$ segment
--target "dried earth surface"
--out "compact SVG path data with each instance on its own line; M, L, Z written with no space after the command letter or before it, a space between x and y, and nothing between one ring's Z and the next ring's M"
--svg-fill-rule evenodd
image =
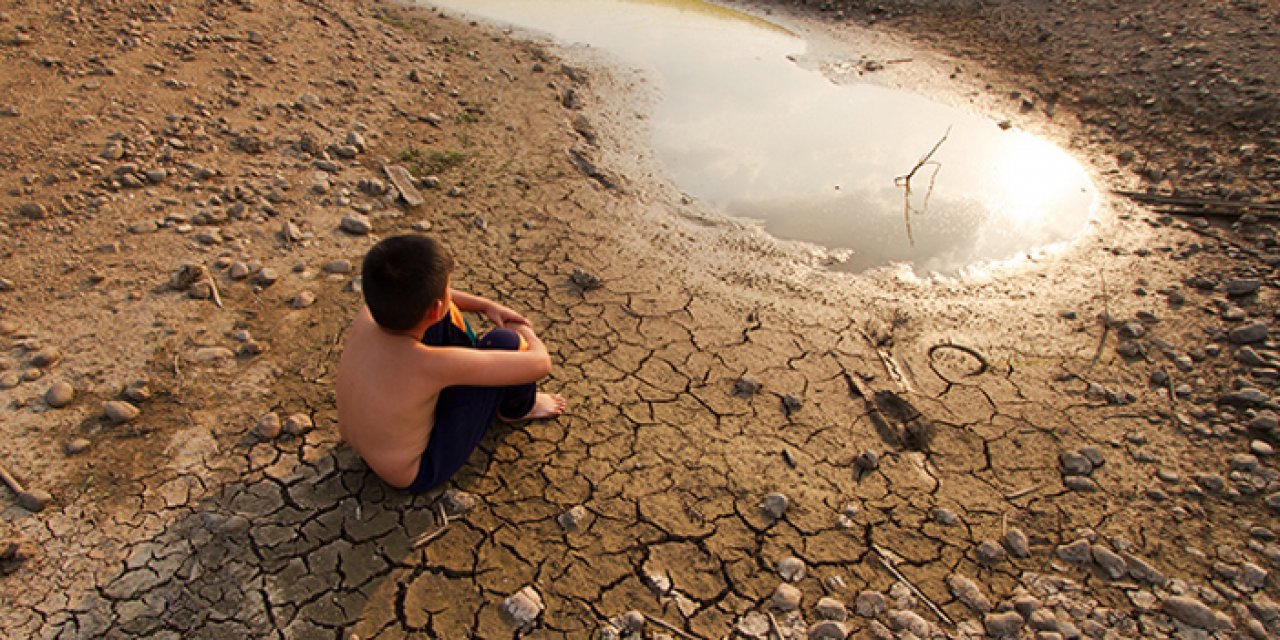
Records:
M640 144L652 89L640 75L466 20L373 0L32 2L0 1L0 345L1 462L27 489L0 497L0 635L17 638L910 637L1273 637L1279 633L1280 478L1275 459L1280 351L1272 340L1280 252L1265 208L1226 224L1163 214L1122 199L1109 199L1092 234L1068 251L969 281L920 280L896 269L854 276L823 269L823 251L774 240L681 198ZM1121 3L895 3L910 10L836 1L745 5L816 39L865 47L862 56L826 49L827 72L929 91L1059 140L1087 161L1104 188L1277 200L1276 8L1255 2L1183 3L1142 11ZM410 496L388 489L337 440L331 384L346 325L360 304L358 261L376 239L417 229L442 237L460 258L454 284L526 312L552 348L556 370L545 386L570 398L570 412L556 421L496 427L443 494ZM423 204L409 207L383 165L407 168Z

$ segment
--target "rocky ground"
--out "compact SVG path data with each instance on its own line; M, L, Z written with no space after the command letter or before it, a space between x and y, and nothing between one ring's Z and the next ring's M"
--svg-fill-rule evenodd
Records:
M4 414L0 461L26 489L0 497L0 628L6 637L298 638L503 637L1267 637L1280 633L1276 578L1280 477L1275 460L1279 350L1271 339L1280 253L1265 209L1221 226L1110 200L1095 233L1065 253L980 282L922 281L891 271L852 277L823 270L812 253L700 211L644 162L637 79L462 20L373 0L29 2L0 1L0 235L0 399ZM830 1L828 12L793 13L781 3L749 8L821 29L882 35L951 85L1071 142L1109 188L1179 190L1217 198L1276 199L1275 8L1246 1L1139 12L1118 3L953 3L895 3L893 9ZM548 386L572 399L569 414L554 422L497 428L444 494L412 497L385 488L336 438L331 381L347 321L360 305L356 264L376 238L416 229L441 236L460 258L455 283L526 312L552 347L557 368ZM384 165L413 174L401 192Z

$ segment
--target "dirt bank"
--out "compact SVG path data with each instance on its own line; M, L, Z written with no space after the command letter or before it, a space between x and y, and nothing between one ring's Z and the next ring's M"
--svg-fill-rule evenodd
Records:
M0 2L3 263L0 267L0 396L5 434L0 462L52 501L34 513L4 494L0 517L0 629L10 637L435 637L768 637L775 622L784 637L1100 636L1155 637L1277 633L1276 421L1275 232L1264 219L1219 229L1110 200L1096 231L1072 250L972 281L923 281L894 270L856 277L822 270L820 252L771 239L684 201L647 156L641 129L652 92L637 75L456 18L374 1L29 3ZM441 236L460 258L455 283L527 313L555 352L551 387L572 400L559 421L494 429L445 496L407 496L388 489L337 441L331 385L346 322L359 306L357 263L377 238L416 229ZM1030 98L1028 124L1136 155L1126 168L1095 158L1094 170L1113 186L1134 186L1133 165L1160 166L1166 188L1192 174L1150 159L1181 153L1172 117L1153 118L1143 105L1088 107L1089 83L1064 72L1046 88L999 37L974 45L981 25L917 4L911 15L864 14L885 59L907 57L983 105ZM1089 48L1054 44L1069 25L1103 19L1094 6L1006 12L1011 35L1047 29L1044 70L1075 62ZM1227 159L1245 140L1211 148L1224 187L1274 194L1274 138L1254 141L1257 164ZM1181 78L1173 64L1123 78L1148 92ZM407 168L424 203L410 207L382 166ZM1218 13L1187 6L1186 30L1217 29ZM837 41L850 30L789 13L785 18ZM1096 31L1098 57L1141 33ZM1242 46L1275 47L1275 35L1261 31ZM1266 21L1235 2L1221 11ZM914 81L889 68L876 81Z

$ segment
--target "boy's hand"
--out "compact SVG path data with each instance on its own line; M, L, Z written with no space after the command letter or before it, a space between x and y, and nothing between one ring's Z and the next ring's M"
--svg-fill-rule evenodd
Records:
M505 306L495 302L490 304L485 310L485 314L492 324L498 327L504 327L508 324L518 324L529 325L529 321L524 316Z

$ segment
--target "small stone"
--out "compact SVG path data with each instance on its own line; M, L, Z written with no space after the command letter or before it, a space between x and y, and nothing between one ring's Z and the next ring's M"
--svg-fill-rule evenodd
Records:
M313 421L309 415L302 413L294 413L287 417L282 426L282 431L289 435L297 436L305 434L314 428Z
M762 503L762 509L774 519L779 519L783 517L789 508L789 499L783 494L774 492L765 496Z
M570 281L582 290L593 290L602 286L602 282L599 277L580 268L575 267L570 277Z
M1226 282L1225 287L1226 291L1229 296L1237 297L1250 295L1258 291L1261 286L1262 282L1256 279L1234 279Z
M750 376L741 376L735 383L734 390L734 394L740 396L751 396L761 391L762 385L760 381Z
M521 590L504 600L501 606L501 611L516 629L522 629L530 626L543 611L545 607L539 593L531 586L525 586Z
M558 515L556 519L559 525L566 530L576 530L580 524L584 521L587 516L587 510L581 505L577 505Z
M789 584L783 583L776 588L771 599L771 603L774 609L785 612L798 609L802 601L803 593L797 588Z
M1017 528L1009 528L1003 537L1002 541L1004 546L1013 557L1020 558L1025 558L1030 556L1029 540L1025 533Z
M140 409L126 401L107 401L103 403L103 415L113 424L121 424L129 422L138 417L140 413Z
M1270 457L1276 454L1273 446L1264 441L1255 439L1250 442L1250 451L1255 455L1261 457Z
M61 355L59 351L51 347L46 347L33 354L30 360L30 364L37 368L43 369L51 366L61 360Z
M878 454L870 450L864 450L854 459L854 464L860 471L871 471L879 468L879 458Z
M88 450L92 443L88 439L82 438L75 438L65 443L63 447L64 453L69 456L73 455L77 455Z
M1073 491L1087 493L1095 492L1099 490L1097 483L1090 478L1082 476L1066 476L1063 481L1064 486Z
M1081 539L1072 543L1064 545L1059 545L1055 550L1055 554L1061 559L1067 562L1078 565L1086 565L1092 561L1092 554L1090 542L1086 539Z
M748 613L738 620L734 627L735 632L749 638L765 638L770 632L771 625L768 618L765 614L754 611Z
M637 610L629 610L621 616L617 623L619 628L623 633L630 634L640 633L646 624L646 619L643 613Z
M957 514L946 508L939 507L934 509L932 514L934 521L945 526L953 526L959 523L960 520Z
M240 515L233 515L217 523L213 530L220 535L229 536L240 534L248 531L251 524L247 517Z
M1190 596L1170 596L1163 601L1162 609L1165 613L1189 626L1209 630L1225 629L1233 626L1230 618L1223 614L1214 610L1202 602Z
M254 282L259 285L267 288L279 280L279 273L274 269L267 267L261 269L254 278Z
M1127 566L1125 560L1120 556L1109 549L1100 545L1095 544L1091 546L1091 552L1093 560L1111 579L1117 580L1123 577L1127 572Z
M821 619L828 620L845 621L848 617L848 611L844 603L837 599L829 597L822 597L817 603L815 607L815 614Z
M804 562L800 559L793 556L789 556L778 561L776 569L780 577L787 582L797 582L806 576L806 567Z
M36 220L43 219L47 216L47 211L44 205L37 203L28 202L20 205L18 211L20 217Z
M450 516L454 516L463 515L472 511L479 505L479 499L473 494L455 489L449 489L442 495L441 500L446 512Z
M1008 612L986 614L983 619L983 626L988 635L996 638L1007 637L1015 637L1024 625L1024 619L1015 611L1006 611Z
M1167 581L1166 577L1145 559L1130 553L1125 553L1121 555L1125 559L1129 575L1133 578L1137 580L1158 586L1163 586Z
M1005 560L1006 556L1005 550L998 544L989 540L985 540L978 545L975 552L979 563L985 565L989 566L997 564Z
M322 267L322 272L334 274L349 274L352 270L352 264L350 260L342 259L326 262Z
M150 399L152 395L150 390L148 381L144 379L131 381L123 390L122 394L128 401L137 403L144 402Z
M264 415L259 421L254 429L254 433L259 439L268 440L274 439L279 436L282 430L282 423L278 414L272 412Z
M803 400L799 397L793 394L787 394L782 397L781 401L784 414L789 416L800 410L803 406Z
M231 349L224 347L215 347L211 346L196 349L191 356L191 360L197 363L209 364L232 359L234 358L234 353Z
M0 390L15 388L23 382L22 373L15 371L6 371L4 372L0 372Z
M1085 476L1089 474L1093 471L1094 466L1088 458L1076 451L1068 451L1060 454L1060 462L1063 473L1069 476Z
M1095 447L1083 447L1079 450L1079 454L1086 458L1095 470L1105 464L1105 460L1100 450Z
M1234 328L1229 332L1228 338L1232 344L1247 344L1259 342L1267 338L1269 330L1268 324L1262 322L1255 322L1250 324Z
M242 280L248 277L252 273L250 268L245 262L235 261L229 266L227 276L234 280Z
M38 489L29 489L25 492L19 493L17 497L17 504L24 509L30 512L35 513L43 511L53 498L49 492Z
M350 234L360 236L368 235L372 230L372 225L368 219L362 216L354 214L348 214L341 219L340 229Z
M66 382L59 381L51 385L44 395L44 399L47 405L52 408L61 408L70 404L75 399L75 390L73 386Z
M859 593L855 601L855 609L859 616L870 618L875 618L883 614L887 608L887 603L883 594L877 591L866 590Z
M890 610L887 614L889 619L890 627L896 630L904 630L911 633L920 638L925 638L930 636L931 625L917 613L907 610Z
M313 305L316 301L316 295L309 290L305 290L289 298L288 302L288 306L293 309L304 309Z
M971 579L959 573L949 575L946 580L950 592L960 601L977 613L985 613L992 610L992 602L982 592L978 585Z
M1261 567L1251 562L1246 562L1241 564L1239 574L1233 583L1243 591L1250 593L1260 590L1265 586L1269 572Z
M844 623L840 621L830 620L825 620L816 623L809 628L808 633L809 640L845 640L849 633L848 629Z

